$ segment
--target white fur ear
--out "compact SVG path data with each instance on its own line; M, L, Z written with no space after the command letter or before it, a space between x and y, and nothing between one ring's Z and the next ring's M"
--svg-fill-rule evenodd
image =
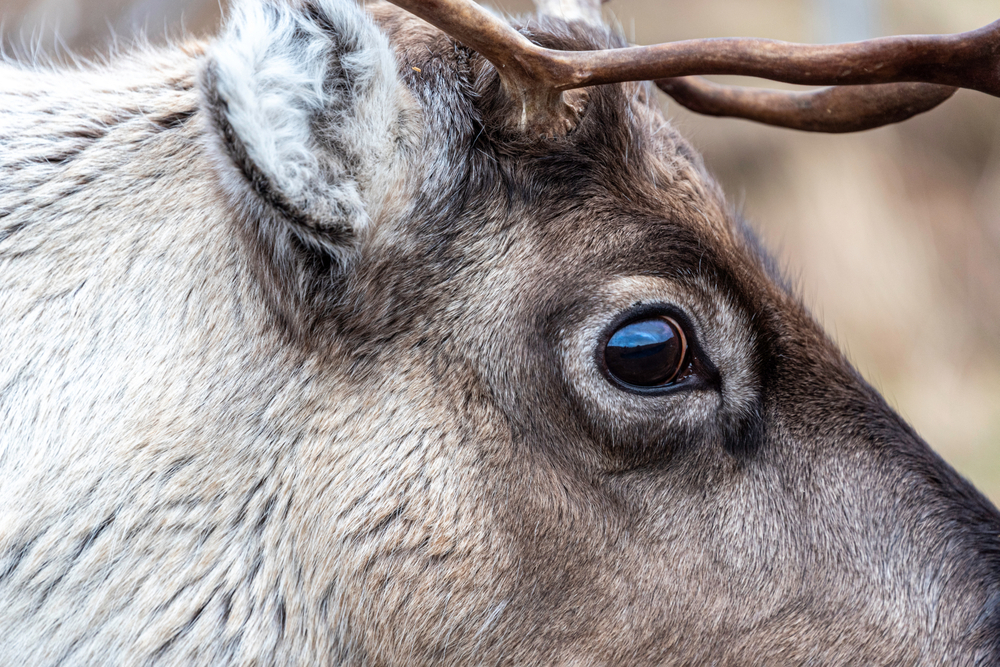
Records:
M236 172L228 186L263 204L268 227L281 217L304 246L340 259L369 226L371 209L384 194L376 191L399 161L398 153L411 124L406 121L411 98L398 77L394 53L384 35L352 0L245 0L236 6L224 32L211 47L202 83L217 143ZM281 245L281 230L270 230L278 236L271 241Z

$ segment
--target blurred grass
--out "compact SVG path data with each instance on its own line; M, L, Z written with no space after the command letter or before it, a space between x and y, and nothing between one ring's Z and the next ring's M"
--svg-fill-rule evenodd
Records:
M738 120L701 118L664 99L666 113L700 150L738 209L752 222L798 284L805 301L862 372L944 457L996 502L1000 502L1000 100L964 90L940 108L905 123L855 135L813 135L765 127ZM222 6L214 0L0 0L5 52L32 53L25 43L44 53L76 52L86 55L101 51L114 33L122 41L141 29L155 42L185 32L208 35L218 24ZM829 5L817 0L615 0L604 7L606 14L628 40L643 44L687 38L745 35L806 42L822 41L829 36ZM996 0L875 0L867 29L883 34L962 31L976 28L1000 17ZM529 12L528 0L497 0L496 5L509 12Z

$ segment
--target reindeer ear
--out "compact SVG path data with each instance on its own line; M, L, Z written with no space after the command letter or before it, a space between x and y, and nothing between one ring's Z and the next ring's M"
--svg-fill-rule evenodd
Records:
M353 0L247 0L238 4L222 35L211 45L201 81L215 146L222 155L219 168L224 186L241 215L263 266L265 281L278 293L273 295L287 318L297 319L294 308L308 308L323 283L346 264L394 189L393 182L402 178L403 152L415 144L415 103L398 76L394 53L386 38Z

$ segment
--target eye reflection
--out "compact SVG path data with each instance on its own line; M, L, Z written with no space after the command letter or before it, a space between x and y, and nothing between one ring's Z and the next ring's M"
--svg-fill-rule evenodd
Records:
M626 384L642 387L653 387L665 385L675 378L680 371L686 352L686 341L680 326L671 318L664 316L656 316L628 323L621 327L612 335L605 348L605 363L612 376Z

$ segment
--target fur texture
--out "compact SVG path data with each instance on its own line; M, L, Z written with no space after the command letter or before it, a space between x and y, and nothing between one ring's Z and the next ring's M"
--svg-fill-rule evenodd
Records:
M1000 515L930 450L859 377L783 284L685 141L660 117L644 85L612 85L590 90L577 128L559 140L518 133L507 120L515 110L488 63L430 26L388 5L246 0L213 42L128 53L107 66L47 70L6 63L0 73L0 659L8 665L285 664L994 664L1000 657ZM616 384L602 365L604 341L623 322L660 313L679 321L690 343L685 373L670 386L645 393ZM558 48L594 48L618 44L594 26L545 21L520 26L536 42Z
M253 183L263 198L280 198L313 228L321 231L335 226L363 235L369 223L369 200L385 197L387 172L392 172L401 139L401 117L408 98L396 75L396 64L387 40L365 16L348 4L327 1L300 8L277 4L249 3L239 4L226 32L210 52L211 100L224 106L221 115L246 154L241 167L253 166L268 184ZM339 248L325 243L321 249L337 253Z

